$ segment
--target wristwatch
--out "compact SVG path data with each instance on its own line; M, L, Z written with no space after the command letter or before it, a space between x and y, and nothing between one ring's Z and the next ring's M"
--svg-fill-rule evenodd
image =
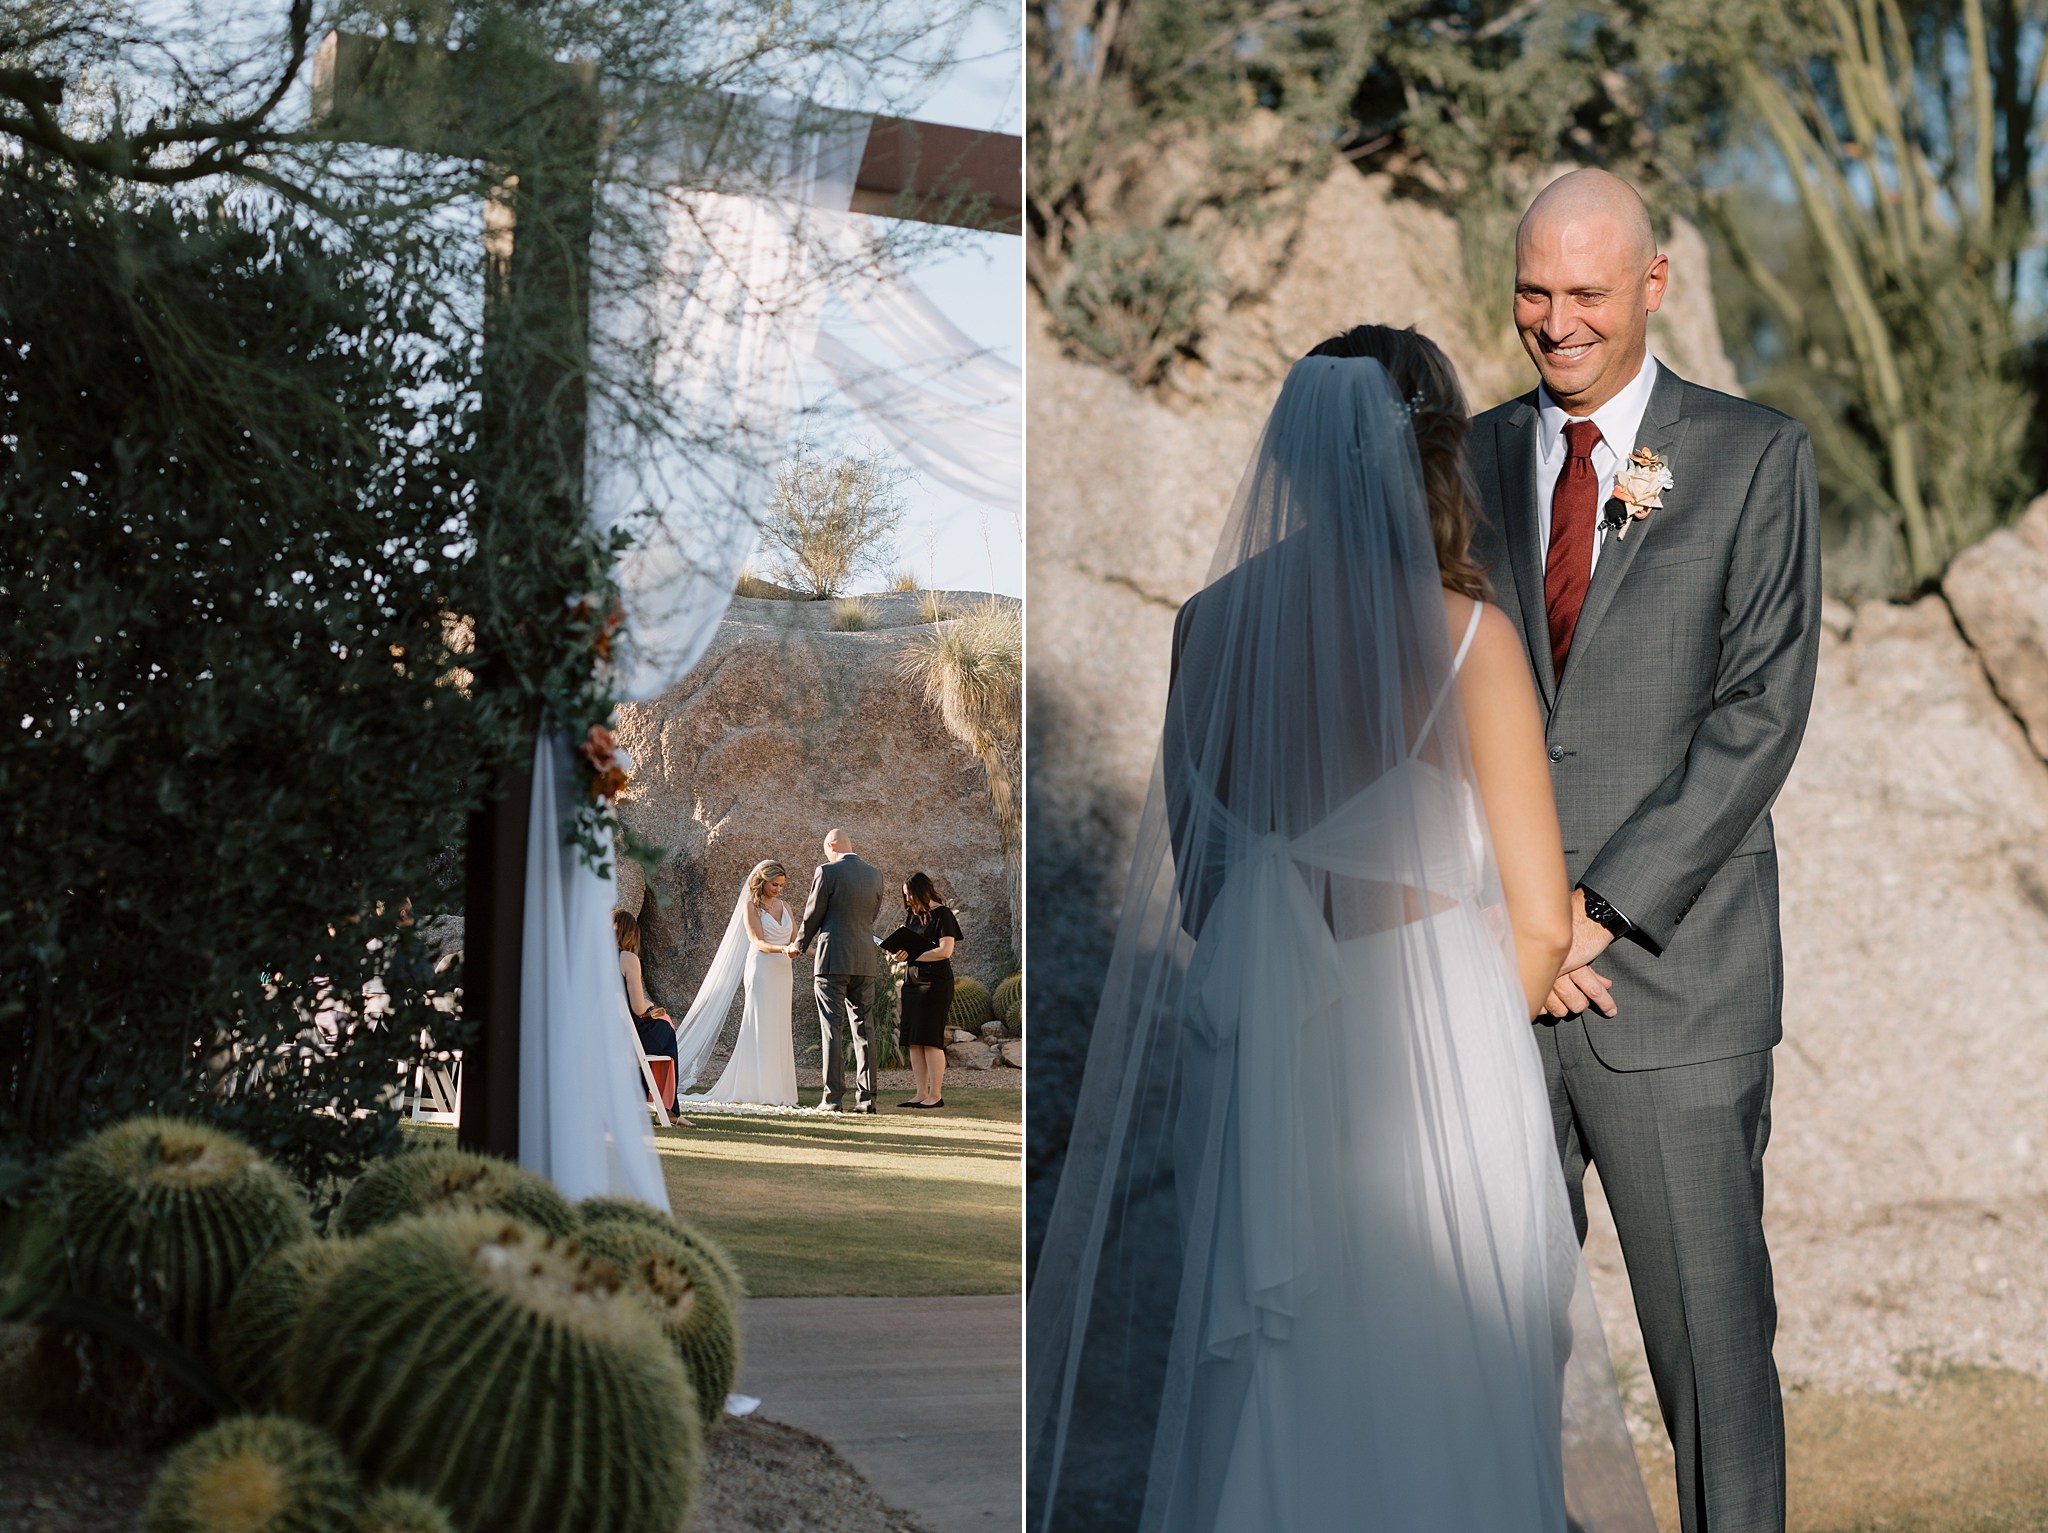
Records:
M1584 896L1586 914L1589 919L1605 928L1617 939L1624 937L1633 929L1630 921L1590 887L1580 884L1579 888Z

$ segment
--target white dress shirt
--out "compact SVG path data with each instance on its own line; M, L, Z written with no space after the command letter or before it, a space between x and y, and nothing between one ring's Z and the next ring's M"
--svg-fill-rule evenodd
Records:
M1593 447L1592 460L1599 482L1599 506L1604 508L1611 495L1615 478L1632 451L1657 376L1658 364L1647 352L1638 376L1590 416L1602 439ZM1541 546L1546 562L1550 543L1552 503L1556 484L1569 456L1563 430L1571 416L1539 385L1537 406L1539 418L1536 496ZM1595 569L1608 533L1605 525L1596 528L1592 558Z

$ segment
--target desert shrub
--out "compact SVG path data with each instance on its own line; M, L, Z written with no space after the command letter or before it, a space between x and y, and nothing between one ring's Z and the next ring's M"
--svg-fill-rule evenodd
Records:
M838 597L859 574L884 572L894 552L894 537L906 513L899 489L910 475L879 448L864 453L821 456L805 445L779 467L762 532L775 580L817 600Z
M1069 346L1112 368L1143 388L1158 380L1176 355L1191 348L1205 303L1221 286L1194 236L1174 229L1093 230L1075 242L1063 281L1048 297L1057 332Z

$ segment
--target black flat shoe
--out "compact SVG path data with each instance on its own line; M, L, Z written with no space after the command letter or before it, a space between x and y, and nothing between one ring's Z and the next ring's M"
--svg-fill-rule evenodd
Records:
M912 1108L921 1106L922 1104L914 1100L909 1100L895 1104L900 1108Z
M945 1104L943 1098L938 1101L933 1103L916 1103L908 1104L914 1107L925 1110L930 1110L938 1108L942 1108Z

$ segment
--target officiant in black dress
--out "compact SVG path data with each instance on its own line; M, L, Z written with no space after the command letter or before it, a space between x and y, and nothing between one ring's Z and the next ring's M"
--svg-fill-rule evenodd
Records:
M900 1003L899 1041L910 1060L917 1095L899 1106L927 1110L943 1106L942 1087L946 1064L945 1035L954 996L955 978L951 960L962 932L955 914L942 902L930 877L917 871L904 884L905 923L883 943L885 948L900 961L909 960Z

